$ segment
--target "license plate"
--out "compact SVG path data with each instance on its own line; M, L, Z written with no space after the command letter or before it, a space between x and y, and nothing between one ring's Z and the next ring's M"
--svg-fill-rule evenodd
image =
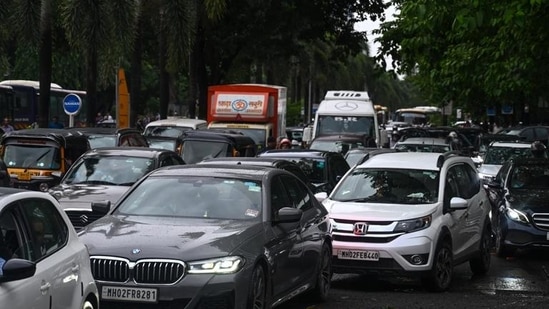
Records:
M31 174L29 173L24 173L20 174L18 178L20 179L18 180L22 180L26 181L31 180Z
M353 260L374 261L378 261L379 259L379 251L375 251L353 250L338 250L338 258L341 259Z
M141 288L125 287L103 286L102 291L101 298L104 300L119 300L137 302L143 302L156 303L158 295L157 289L151 288Z

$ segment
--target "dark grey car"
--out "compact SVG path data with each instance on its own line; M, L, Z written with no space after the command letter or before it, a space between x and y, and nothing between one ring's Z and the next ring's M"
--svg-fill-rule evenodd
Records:
M311 191L291 173L280 169L254 166L184 165L158 169L144 177L130 189L107 215L87 226L80 234L80 238L89 248L93 273L100 291L102 308L134 308L154 303L163 308L271 308L307 291L318 300L325 300L329 291L331 278L331 228L326 210L314 197ZM95 204L94 209L101 212L108 209L105 204Z

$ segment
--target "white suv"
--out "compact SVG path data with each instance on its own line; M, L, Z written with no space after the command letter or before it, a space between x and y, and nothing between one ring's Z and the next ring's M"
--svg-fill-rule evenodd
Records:
M449 288L453 275L453 266L469 260L472 273L483 274L489 270L492 232L490 222L490 204L485 191L481 186L477 171L471 158L450 153L444 154L432 153L386 152L371 156L368 160L349 171L323 203L329 211L333 228L333 268L335 273L419 274L427 288L432 291L443 291Z

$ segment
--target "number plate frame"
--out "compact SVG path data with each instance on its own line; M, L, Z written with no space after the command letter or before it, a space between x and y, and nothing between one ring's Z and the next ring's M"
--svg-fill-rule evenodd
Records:
M132 287L110 286L102 286L101 293L101 300L120 300L132 302L154 303L158 303L158 289L154 288L140 288ZM153 296L146 297L147 293ZM111 295L109 295L109 290L111 291Z
M379 251L369 250L338 250L338 259L351 260L372 261L379 261Z

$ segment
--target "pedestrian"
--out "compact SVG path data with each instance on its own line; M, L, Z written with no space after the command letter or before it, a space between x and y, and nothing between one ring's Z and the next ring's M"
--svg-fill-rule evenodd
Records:
M2 124L1 128L4 132L5 133L12 132L14 131L14 127L10 124L9 118L5 117L7 118L4 118L3 126Z
M103 118L102 114L100 113L102 112L98 112L95 119L95 123L96 125L102 122Z
M266 146L262 149L261 149L259 153L261 153L269 150L276 149L277 144L276 143L276 138L272 136L269 136L267 140Z
M59 122L59 120L57 116L53 116L52 119L52 120L49 124L49 128L53 128L62 129L64 128L64 126L63 124Z
M285 138L281 140L279 145L279 149L291 149L291 141L289 139Z

